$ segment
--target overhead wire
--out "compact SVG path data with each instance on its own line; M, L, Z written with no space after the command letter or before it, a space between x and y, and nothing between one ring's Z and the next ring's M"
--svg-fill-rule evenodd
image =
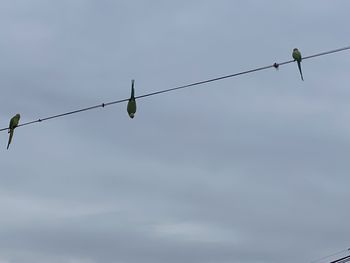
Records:
M138 99L156 95L173 91L187 88L204 84L238 76L252 73L272 68L278 69L280 66L295 62L294 60L290 60L279 63L275 63L270 65L259 67L252 69L218 77L196 82L185 85L153 92L143 95L135 96L135 99ZM129 99L128 97L127 99L123 99L100 104L63 113L46 117L31 121L20 124L17 127L25 126L57 118L79 113L82 112L87 111L98 108L103 108L112 105L117 104L128 101ZM303 60L305 60L317 57L335 53L347 50L349 50L350 46L340 48L311 55L303 57ZM8 127L0 129L0 132L8 130Z
M314 263L319 262L332 257L342 254L346 252L350 253L350 248L346 248L348 249L344 249L334 253L328 255L317 259L310 262L310 263Z
M350 261L350 256L347 256L342 258L329 262L332 263L344 263Z

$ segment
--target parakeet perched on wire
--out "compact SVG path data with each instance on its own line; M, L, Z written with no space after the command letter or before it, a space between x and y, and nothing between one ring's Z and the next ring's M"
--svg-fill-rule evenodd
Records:
M20 114L16 114L15 116L11 118L9 125L8 134L9 132L9 138L7 148L8 150L11 143L14 131L14 129L18 126L20 118Z
M136 112L136 102L134 94L134 80L132 80L131 95L130 99L129 99L127 107L127 111L130 117L130 118L134 118L134 116Z
M293 58L297 63L301 77L302 81L303 79L304 81L302 72L301 68L301 64L302 58L300 51L296 48L294 48L293 51L292 56Z

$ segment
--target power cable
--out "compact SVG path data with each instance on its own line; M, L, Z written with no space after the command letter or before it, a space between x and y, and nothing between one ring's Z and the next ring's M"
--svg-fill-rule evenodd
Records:
M317 259L310 262L310 263L314 263L327 259L331 257L333 257L337 255L342 254L346 252L350 253L348 252L350 252L350 248L346 248L348 249L344 249L342 250L328 255Z
M136 99L143 98L160 94L168 92L187 88L208 83L217 81L242 75L248 74L259 71L265 70L270 68L274 68L278 69L280 66L288 64L294 62L294 60L284 61L286 62L277 63L273 63L275 64L260 67L232 74L218 77L181 86L176 87L158 91L138 96L135 97ZM100 104L67 112L51 116L20 124L17 127L27 126L32 124L49 120L74 114L102 107L103 108L112 105L117 104L128 101L128 99L123 99ZM336 53L350 49L350 46L323 52L308 56L303 57L303 60L305 60L313 58L330 54ZM0 132L8 130L8 127L0 129Z

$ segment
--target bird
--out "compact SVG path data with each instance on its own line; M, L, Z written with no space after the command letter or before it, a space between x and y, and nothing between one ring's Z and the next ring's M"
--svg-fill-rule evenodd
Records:
M20 118L20 114L16 114L15 116L11 118L9 125L8 131L9 135L9 139L8 141L7 148L8 150L11 143L14 131L14 129L18 126Z
M294 61L296 61L298 66L301 77L302 80L304 81L302 72L301 67L302 56L300 52L297 48L294 48L292 54L292 58L293 56Z
M127 107L127 111L129 115L130 118L134 118L136 112L137 106L136 107L136 102L134 94L134 82L136 81L132 80L131 95L129 100L128 101Z

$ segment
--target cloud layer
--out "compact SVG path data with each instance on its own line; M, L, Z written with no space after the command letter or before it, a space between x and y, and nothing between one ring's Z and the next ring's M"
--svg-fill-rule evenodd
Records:
M7 133L0 134L4 146L0 153L0 263L22 263L169 262L213 263L244 262L307 262L348 247L349 227L348 199L350 139L349 112L349 53L345 52L302 62L305 82L301 82L296 64L282 66L279 71L265 71L139 100L137 116L130 121L124 104L71 116L17 129L10 150L6 151ZM108 1L84 0L68 1L12 1L4 0L0 10L0 84L2 88L0 121L5 128L11 116L20 111L23 122L129 96L131 79L136 79L136 94L142 94L290 59L292 48L297 47L306 55L349 45L348 30L350 4L346 1L257 1Z

